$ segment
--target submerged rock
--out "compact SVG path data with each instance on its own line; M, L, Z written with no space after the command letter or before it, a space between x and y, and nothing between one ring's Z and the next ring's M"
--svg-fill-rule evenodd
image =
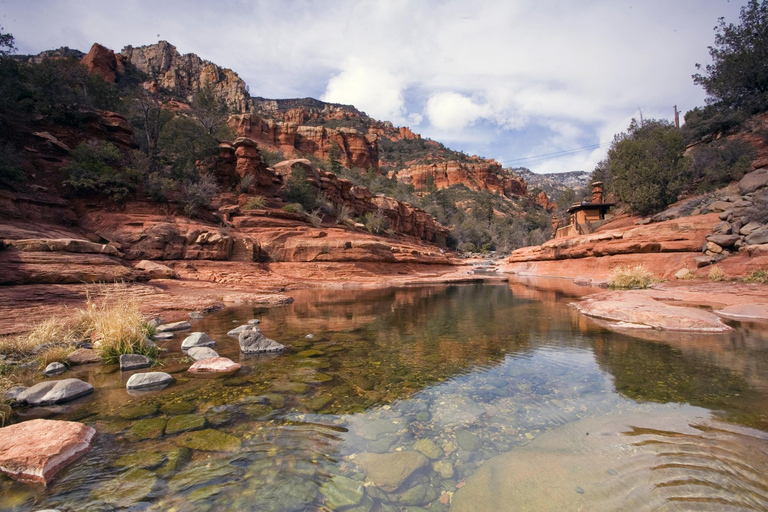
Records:
M145 499L152 491L158 478L152 472L145 469L136 468L108 481L90 493L93 498L115 506L121 508L127 508Z
M241 351L248 354L257 353L281 352L285 350L285 346L271 339L267 338L258 331L248 330L249 331L244 331L239 334L239 342Z
M164 387L171 383L174 379L172 376L164 372L148 372L144 373L138 373L131 376L127 382L126 387L129 390L135 390Z
M167 422L166 418L159 417L155 418L149 418L136 421L126 434L126 438L132 441L139 441L147 439L156 439L163 436Z
M177 445L195 450L208 451L237 452L241 446L241 440L238 438L220 431L212 429L205 429L181 435L175 441Z
M211 339L206 333L202 332L194 332L183 340L181 347L182 350L186 350L190 349L194 347L212 347L216 345L216 342Z
M411 476L414 472L428 464L428 460L423 454L413 451L404 451L383 454L369 453L363 453L357 456L356 462L366 473L371 481L385 492L392 492L401 486L403 482Z
M331 510L335 510L359 505L365 496L365 488L363 483L343 476L338 475L326 482L320 487L320 491Z
M87 395L92 393L94 389L92 385L81 380L73 378L60 380L43 382L28 388L18 395L16 400L21 403L33 406L41 406L52 405L67 402Z
M189 414L185 415L175 416L168 420L165 429L165 434L172 435L178 433L202 429L205 425L206 421L204 416L193 414Z
M444 451L433 441L429 439L419 439L414 444L414 449L419 452L431 459L434 460L444 457Z
M32 420L0 428L0 470L12 478L23 482L47 484L57 472L89 451L95 430L85 425L75 422L40 419Z

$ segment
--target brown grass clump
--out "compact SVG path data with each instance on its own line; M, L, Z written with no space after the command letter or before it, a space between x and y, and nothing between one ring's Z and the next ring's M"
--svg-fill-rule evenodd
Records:
M743 282L750 283L761 283L763 284L768 283L768 270L762 269L754 270L750 272L747 276L742 279Z
M616 289L623 289L646 288L652 285L656 281L651 273L644 265L640 264L633 267L627 266L619 266L613 269L611 276L608 282L609 287Z
M116 362L121 354L136 353L147 355L153 359L157 358L157 348L146 342L146 338L152 334L152 330L144 320L139 311L137 301L107 291L102 301L96 303L89 297L85 307L72 311L65 317L52 317L40 323L27 336L0 338L0 353L12 353L24 356L37 353L42 362L60 361L73 351L75 342L91 341L106 362Z
M12 387L17 384L9 378L4 376L0 376L0 427L3 427L12 414L12 409L8 403L4 399L6 392Z
M44 367L53 362L59 362L67 364L67 358L76 348L74 344L64 344L49 346L39 352L37 358L41 366Z
M709 269L708 279L712 281L721 281L725 279L725 274L723 270L718 266L714 265Z

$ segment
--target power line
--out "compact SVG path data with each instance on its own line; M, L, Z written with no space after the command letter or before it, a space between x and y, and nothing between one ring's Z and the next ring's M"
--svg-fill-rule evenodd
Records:
M606 143L595 144L578 148L563 150L555 152L508 160L506 159L502 159L505 165L516 163L533 163L578 153L583 151L599 149L600 148L611 144L611 142L604 142Z

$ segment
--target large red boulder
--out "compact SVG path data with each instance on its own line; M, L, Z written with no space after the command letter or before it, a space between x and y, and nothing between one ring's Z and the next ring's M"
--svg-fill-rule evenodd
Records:
M41 483L47 485L57 472L89 451L95 430L81 423L55 420L36 419L0 428L0 470L15 480L27 483Z

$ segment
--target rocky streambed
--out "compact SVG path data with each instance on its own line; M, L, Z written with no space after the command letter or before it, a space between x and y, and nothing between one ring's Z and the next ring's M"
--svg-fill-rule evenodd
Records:
M596 489L606 481L620 491L645 481L645 472L656 475L653 450L626 450L637 443L675 441L688 455L717 464L714 441L733 443L730 458L737 472L697 471L700 482L683 485L647 504L661 505L676 497L710 496L713 488L736 504L767 504L763 487L754 483L765 466L765 433L768 429L767 331L731 322L728 332L705 334L708 345L695 347L645 340L607 330L567 306L567 300L516 285L465 285L329 293L271 310L250 307L229 309L190 322L193 331L206 333L215 346L189 349L188 355L211 355L208 350L240 367L225 374L192 373L193 359L180 350L192 331L183 331L158 345L168 349L160 368L121 371L117 365L79 365L52 379L77 378L93 386L93 392L69 403L19 409L23 425L38 417L76 422L94 430L91 450L56 475L45 487L0 478L0 510L150 510L391 511L504 510L511 495L541 510L609 509ZM239 338L226 334L252 317L260 319L259 331L286 347L283 352L251 355L243 353ZM126 384L133 376L158 370L174 378L163 389L127 391ZM680 480L673 470L658 478L661 483ZM611 457L605 468L593 462L606 454ZM605 431L587 442L581 437Z

